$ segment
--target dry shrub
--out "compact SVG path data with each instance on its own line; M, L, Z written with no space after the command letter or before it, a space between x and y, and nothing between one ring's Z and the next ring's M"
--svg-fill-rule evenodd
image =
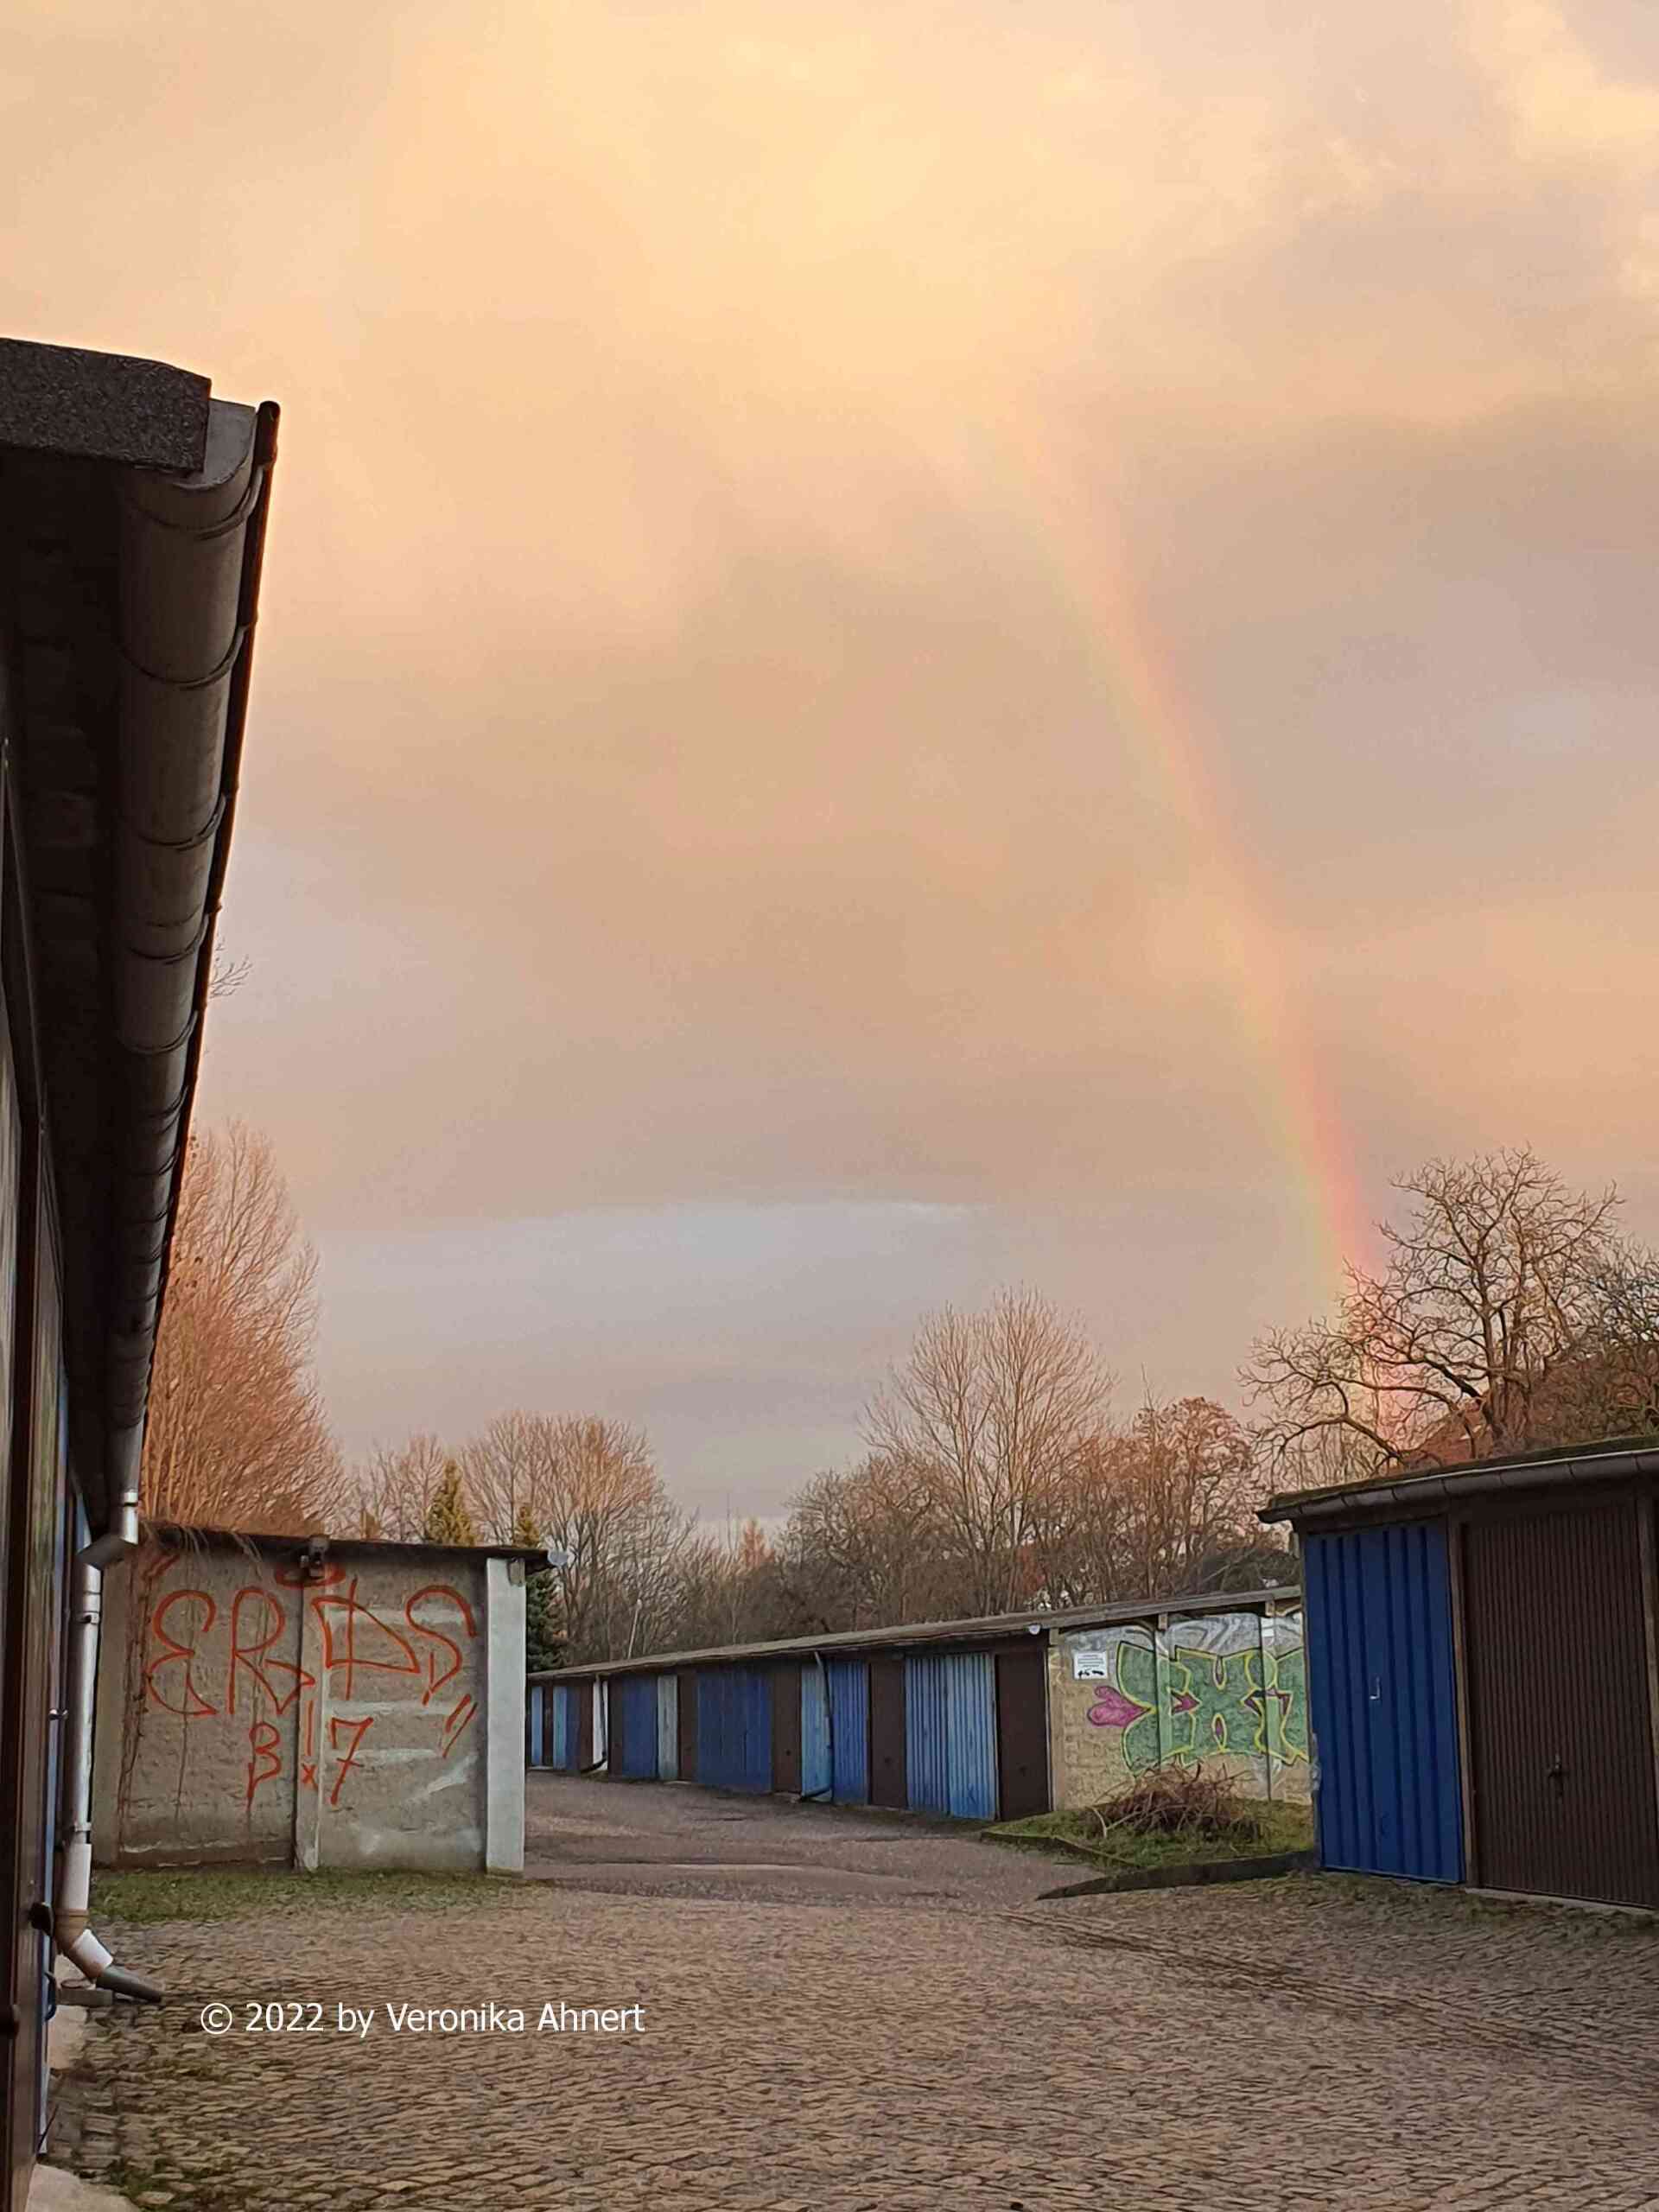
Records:
M1259 1827L1259 1810L1238 1795L1226 1775L1205 1773L1202 1762L1166 1764L1148 1770L1122 1791L1090 1808L1105 1834L1111 1832L1223 1841L1254 1834Z

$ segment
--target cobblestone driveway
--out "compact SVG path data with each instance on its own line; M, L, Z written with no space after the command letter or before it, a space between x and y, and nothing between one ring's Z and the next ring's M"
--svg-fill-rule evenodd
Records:
M662 1789L531 1778L532 1869L545 1878L435 1910L318 1909L123 1930L121 1954L176 1993L161 2014L99 2018L67 2101L67 2160L184 2207L581 2212L664 2206L702 2212L1023 2207L1023 2212L1457 2207L1460 2212L1659 2209L1659 1936L1628 1922L1546 1911L1499 1910L1431 1891L1321 1879L1041 1904L1063 1869L911 1824ZM324 2033L207 2037L194 2023L213 1997L283 1999L324 2007ZM387 2005L487 2005L526 2011L525 2033L393 2033ZM580 2036L533 2032L538 2007L643 2005L644 2032ZM337 2005L381 2007L365 2040L331 2031Z

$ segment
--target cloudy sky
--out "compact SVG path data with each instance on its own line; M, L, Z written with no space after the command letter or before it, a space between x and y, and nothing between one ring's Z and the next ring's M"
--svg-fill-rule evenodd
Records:
M512 1403L642 1421L678 1496L709 1512L776 1510L802 1476L851 1453L865 1392L925 1307L1027 1281L1084 1314L1125 1381L1224 1395L1255 1331L1323 1307L1399 1172L1430 1154L1527 1141L1576 1179L1623 1183L1633 1230L1659 1236L1653 834L1659 787L1659 17L1648 0L608 0L22 1L0 35L10 224L0 291L9 334L166 358L209 374L221 397L281 401L284 426L226 940L252 975L214 1014L204 1109L270 1132L324 1262L323 1376L347 1446L469 1427Z

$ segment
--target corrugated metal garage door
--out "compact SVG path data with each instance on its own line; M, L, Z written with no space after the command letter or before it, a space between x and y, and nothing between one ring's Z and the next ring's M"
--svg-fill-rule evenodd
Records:
M657 1676L657 1745L658 1777L669 1782L678 1778L678 1687L677 1675L668 1672Z
M535 1685L529 1688L526 1701L526 1763L531 1768L539 1767L543 1764L543 1738L545 1692L541 1685Z
M563 1684L553 1687L553 1764L558 1770L571 1771L577 1764L578 1734L577 1694L575 1685Z
M997 1799L995 1674L990 1653L912 1654L906 1658L906 1741L907 1795L911 1807L983 1821L995 1819Z
M609 1687L612 1734L610 1771L622 1779L654 1780L657 1771L658 1678L654 1674L615 1677Z
M862 1804L869 1801L869 1678L868 1662L862 1659L840 1659L829 1662L828 1675L832 1727L833 1800L837 1803Z
M1630 1501L1474 1520L1465 1529L1466 1638L1478 1879L1491 1888L1659 1908L1659 1843L1637 1507Z
M917 1654L905 1656L905 1726L907 1802L912 1808L945 1814L950 1810L947 1756L948 1740L946 1656L935 1654Z
M869 1668L866 1660L833 1659L822 1667L810 1661L800 1669L801 1757L802 1795L809 1796L830 1796L838 1803L860 1804L869 1802Z
M1437 1521L1304 1538L1305 1595L1310 1701L1319 1765L1318 1821L1321 1861L1328 1866L1452 1883L1463 1878L1461 1801L1446 1531Z
M765 1793L771 1791L770 1684L766 1671L757 1667L711 1667L700 1671L697 1680L698 1781L713 1787Z
M949 1810L957 1817L990 1821L997 1816L996 1732L994 1662L991 1653L952 1654L947 1661L948 1751L947 1756Z

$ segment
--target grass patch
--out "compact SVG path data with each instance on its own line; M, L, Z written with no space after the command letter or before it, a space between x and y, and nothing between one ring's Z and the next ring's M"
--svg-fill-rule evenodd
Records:
M1224 1780L1207 1777L1196 1766L1156 1769L1116 1796L1093 1807L1047 1813L995 1826L984 1832L995 1840L1087 1861L1107 1871L1147 1870L1266 1857L1309 1849L1314 1840L1311 1807L1294 1802L1254 1800L1236 1796Z
M189 1870L136 1870L99 1873L92 1884L93 1914L137 1925L222 1920L270 1912L292 1912L338 1907L441 1910L494 1903L528 1893L516 1875L330 1870L308 1873L283 1869L210 1867Z

